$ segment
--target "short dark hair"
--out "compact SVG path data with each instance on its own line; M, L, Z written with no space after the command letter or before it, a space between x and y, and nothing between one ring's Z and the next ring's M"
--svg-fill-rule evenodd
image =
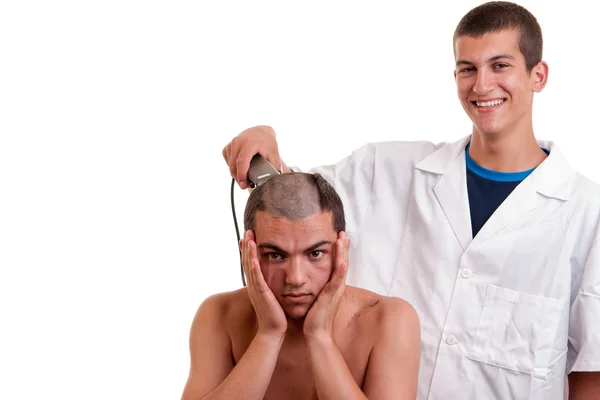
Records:
M345 230L345 219L342 201L333 187L319 174L315 174L299 172L292 172L274 176L266 182L252 191L247 201L244 216L244 222L245 230L256 230L256 211L264 211L275 217L280 217L296 221L306 218L320 212L332 211L332 222L334 230L338 232Z
M515 3L504 1L491 1L476 7L463 16L458 25L454 33L453 40L453 46L459 37L463 36L480 37L487 33L498 32L509 29L513 29L518 30L520 35L519 42L519 49L525 59L527 72L531 72L532 68L542 60L543 45L542 30L536 18L525 8Z

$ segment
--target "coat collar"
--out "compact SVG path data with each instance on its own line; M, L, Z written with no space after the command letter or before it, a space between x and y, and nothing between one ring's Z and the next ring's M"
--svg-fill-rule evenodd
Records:
M484 240L508 224L539 205L541 200L540 195L544 197L567 201L571 192L571 187L575 173L558 147L552 142L539 140L538 144L542 147L550 150L550 154L511 194L497 209L477 235L477 241ZM416 164L415 168L423 172L435 174L440 176L433 190L461 246L466 249L472 240L471 222L466 180L466 164L464 151L471 139L470 135L452 143L445 144L437 150Z

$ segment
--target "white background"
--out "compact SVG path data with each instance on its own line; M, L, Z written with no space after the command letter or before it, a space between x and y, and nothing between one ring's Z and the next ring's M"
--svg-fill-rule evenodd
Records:
M288 164L307 169L315 165L333 163L367 141L414 139L454 141L470 132L470 123L456 98L453 77L452 33L461 16L480 1L388 2L242 2L109 0L105 1L4 1L0 7L0 399L179 399L188 373L188 333L196 308L208 295L241 287L236 239L230 204L230 178L220 151L233 136L252 125L269 124L277 131L282 156ZM596 14L581 1L521 1L537 16L545 34L545 59L550 65L549 84L535 99L534 126L538 137L557 141L575 168L600 182L597 144L600 83L596 74L600 61ZM237 212L240 217L248 194L236 187Z

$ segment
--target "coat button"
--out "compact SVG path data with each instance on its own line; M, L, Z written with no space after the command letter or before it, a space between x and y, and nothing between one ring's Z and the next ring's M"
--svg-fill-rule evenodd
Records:
M446 343L449 345L453 345L458 343L458 339L453 335L449 335L446 340Z
M472 275L472 271L469 269L463 269L461 272L461 277L465 278L466 279L470 278Z

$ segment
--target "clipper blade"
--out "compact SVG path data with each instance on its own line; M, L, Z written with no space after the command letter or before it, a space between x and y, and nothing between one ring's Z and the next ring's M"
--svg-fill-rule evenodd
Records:
M275 167L263 158L260 154L256 154L251 160L250 165L248 172L248 179L250 183L250 187L253 188L260 186L274 176L280 173ZM281 171L281 165L280 168Z

